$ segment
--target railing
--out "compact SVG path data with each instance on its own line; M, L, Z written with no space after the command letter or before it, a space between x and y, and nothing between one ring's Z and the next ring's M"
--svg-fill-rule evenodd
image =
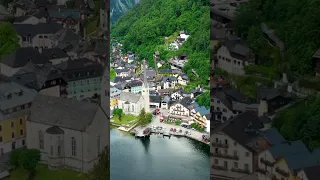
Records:
M276 172L277 172L283 176L285 177L289 177L289 173L283 170L278 167L276 168Z
M224 166L212 165L212 169L221 170L227 171L228 169L228 168Z
M262 158L260 158L260 162L268 166L273 167L274 166L274 162L271 162Z
M217 143L218 142L213 142L211 143L213 147L229 148L227 147L229 147L229 144Z
M239 160L239 156L235 155L224 154L220 153L212 153L212 156L216 157L227 158L225 159Z
M263 174L267 174L267 170L263 169L259 167L257 167L256 171Z
M231 171L241 173L250 174L250 173L249 169L242 169L236 168L232 168Z

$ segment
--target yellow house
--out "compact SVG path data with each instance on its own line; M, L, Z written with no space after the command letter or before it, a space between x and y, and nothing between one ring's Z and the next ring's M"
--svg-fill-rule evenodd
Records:
M0 96L0 156L15 149L25 146L26 127L26 120L28 117L30 107L33 100L37 93L35 90L29 89L16 83L11 82L1 83Z
M118 106L118 100L120 96L121 92L121 90L113 86L111 86L110 89L110 105L111 109L117 106Z
M287 161L286 162L285 158L282 157L278 159L274 165L273 172L273 174L277 179L282 180L280 179L291 180L295 180L296 177L295 176L291 171L289 168Z
M116 107L118 104L118 99L117 98L113 98L111 99L110 100L110 107Z

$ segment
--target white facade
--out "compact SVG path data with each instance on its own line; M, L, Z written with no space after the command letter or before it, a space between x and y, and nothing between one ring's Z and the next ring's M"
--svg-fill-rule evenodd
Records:
M171 99L178 101L183 99L184 98L183 95L182 96L179 92L175 92L173 93L172 93L170 97L171 97Z
M120 99L118 101L118 107L122 109L125 114L129 114L138 115L143 108L145 108L144 101L143 97L141 95L138 101L136 102L129 102L125 100L125 102L122 98L121 100L121 96L120 94ZM126 92L121 92L124 93Z
M180 76L178 76L177 80L178 78L178 83L182 85L187 85L188 82L190 82L184 79Z
M30 17L24 20L25 21L17 22L12 23L15 24L31 24L35 25L39 23L46 23L46 19L44 18L40 18L40 19L33 16L30 16Z
M254 63L249 63L248 61L244 61L239 59L233 58L230 54L229 50L225 46L221 46L218 50L217 52L217 56L218 60L217 67L222 69L231 74L241 75L245 75L244 66L249 65Z
M37 35L31 38L32 37L25 36L23 37L19 36L19 41L20 47L27 47L44 48L51 48L55 46L55 43L53 39L51 38L53 34L37 34Z
M186 107L185 107L181 104L179 103L177 103L171 106L169 112L171 113L169 114L180 116L184 116L189 117L190 115L190 110Z
M245 147L235 141L226 134L222 132L217 132L211 136L211 155L212 153L211 160L211 167L213 168L213 172L214 176L225 176L235 178L242 177L246 175L242 173L238 173L231 171L234 169L248 170L251 174L253 171L253 153ZM224 168L227 170L219 170L219 168Z
M52 126L44 124L28 121L26 125L27 131L27 148L33 148L41 150L41 162L47 164L49 168L53 169L58 168L69 168L81 172L87 172L91 170L98 161L98 157L99 153L103 151L107 144L109 137L109 127L107 118L100 107L91 125L87 127L85 131L83 132L75 130L58 127L64 132L61 134L54 134L46 132L48 128L52 127ZM43 141L41 140L43 137Z
M217 120L221 120L221 122L223 122L227 120L236 116L237 114L237 113L230 109L221 102L218 98L214 97L213 100L212 102L211 100L211 105L214 109L215 111L222 112L221 118L220 116L215 119Z

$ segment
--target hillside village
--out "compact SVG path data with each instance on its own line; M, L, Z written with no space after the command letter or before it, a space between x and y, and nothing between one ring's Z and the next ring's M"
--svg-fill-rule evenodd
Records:
M62 176L58 170L66 168L73 171L67 171L71 176L87 179L89 178L80 173L89 173L98 161L100 153L108 147L109 127L108 115L109 109L109 70L105 70L109 44L107 38L107 13L105 4L109 2L101 1L100 16L100 24L96 24L96 30L94 35L87 36L85 22L94 15L94 1L75 1L74 7L67 7L67 1L29 1L17 0L8 4L8 9L1 5L0 9L4 9L6 13L0 13L0 22L12 21L12 27L17 33L19 41L19 47L11 53L2 57L0 63L0 162L0 179L9 176L11 171L15 175L15 169L8 163L10 153L23 147L40 150L41 158L39 162L45 166L37 166L37 169L58 169L53 176ZM19 171L18 176L26 176Z
M138 115L145 102L143 95L145 84L148 84L149 94L148 99L150 106L149 108L153 110L160 109L165 119L165 121L185 123L189 125L197 126L199 130L201 129L210 132L210 114L209 109L195 102L197 97L204 93L206 90L202 89L199 85L188 91L183 88L190 83L188 76L182 72L183 65L188 59L187 53L183 53L178 56L173 57L167 62L169 67L170 68L161 68L166 65L166 61L160 60L159 52L154 52L154 61L157 67L149 67L147 61L145 61L145 65L137 60L138 56L131 51L125 52L121 43L113 42L112 45L112 54L110 62L110 67L114 69L116 75L110 82L111 87L110 92L110 107L111 111L115 109L122 109L125 114L131 114ZM181 31L179 36L175 42L183 43L186 40L184 31Z
M276 117L281 111L290 107L297 102L303 102L304 98L313 93L317 93L312 87L303 87L303 83L293 80L284 71L279 79L269 79L269 77L264 75L263 64L255 58L259 58L249 46L246 39L237 36L235 30L235 12L240 5L248 3L247 0L234 1L230 0L223 1L217 0L211 3L211 35L211 65L213 69L211 77L211 109L212 114L211 125L211 179L218 180L240 179L247 180L282 180L286 179L291 180L297 179L304 180L319 179L319 172L320 148L309 148L303 141L298 139L293 141L286 140L273 125ZM264 34L264 38L268 42L271 47L279 50L280 54L284 54L285 49L284 44L265 23L261 23L261 30ZM259 64L258 69L249 68ZM314 59L317 59L317 52L315 52Z

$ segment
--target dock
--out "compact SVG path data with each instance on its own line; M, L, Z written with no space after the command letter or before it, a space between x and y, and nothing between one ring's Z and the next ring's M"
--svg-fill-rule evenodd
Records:
M138 138L149 138L151 133L151 129L149 128L144 128L146 129L142 129L140 130L135 132L135 137Z
M168 132L163 132L163 137L169 137L170 139L171 135L171 134L168 130Z

